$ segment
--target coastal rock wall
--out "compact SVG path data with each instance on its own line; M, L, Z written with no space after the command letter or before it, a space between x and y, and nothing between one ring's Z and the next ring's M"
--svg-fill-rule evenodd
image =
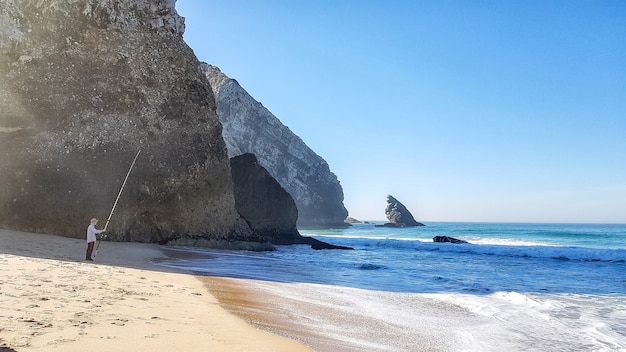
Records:
M301 242L301 237L296 226L298 212L295 202L289 193L283 189L277 181L268 173L266 169L259 165L257 159L253 154L246 153L241 155L231 158L231 171L233 179L236 208L239 213L248 224L254 233L274 244L292 244Z
M297 229L296 224L298 216L298 210L294 201L290 194L270 175L268 171L259 164L255 155L248 153L231 158L231 167L235 190L236 207L239 213L244 219L255 234L259 236L264 240L277 245L300 244L308 244L315 250L328 249L354 249L350 247L333 245L310 237L301 236Z
M99 217L103 226L132 160L138 150L142 151L120 199L108 229L109 237L116 240L163 242L182 236L204 237L216 241L256 240L249 228L236 212L228 156L216 110L213 93L194 53L183 41L184 19L176 13L173 0L47 0L1 0L0 9L0 227L83 238L90 217Z
M298 227L346 227L344 220L348 214L343 204L343 190L335 174L332 173L326 161L313 151L297 136L267 109L247 93L234 79L230 79L216 67L202 62L201 68L210 81L216 100L218 115L223 125L223 134L230 158L246 153L255 154L259 162L291 195L295 201L298 209Z

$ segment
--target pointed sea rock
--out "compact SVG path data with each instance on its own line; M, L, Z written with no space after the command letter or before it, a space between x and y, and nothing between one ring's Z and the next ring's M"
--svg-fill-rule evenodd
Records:
M416 221L413 216L410 212L404 205L391 195L387 195L387 206L385 210L386 217L390 221L382 226L393 227L405 227L424 226L424 224Z

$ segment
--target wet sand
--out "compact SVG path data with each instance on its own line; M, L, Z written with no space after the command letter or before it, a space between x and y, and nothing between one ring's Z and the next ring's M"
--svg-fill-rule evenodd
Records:
M438 351L476 351L481 350L469 333L489 324L487 320L452 302L447 302L425 295L366 290L346 287L301 283L285 283L245 279L205 277L206 285L226 309L261 329L279 334L301 342L320 352L351 352L370 351L375 352Z

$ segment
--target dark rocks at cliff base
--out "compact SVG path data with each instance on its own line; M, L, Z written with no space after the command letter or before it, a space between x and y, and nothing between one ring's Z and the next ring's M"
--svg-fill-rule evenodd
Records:
M340 228L349 226L344 220L348 214L343 204L344 197L342 188L335 174L331 172L328 163L308 147L302 139L296 135L266 108L247 93L236 80L229 78L216 67L203 62L200 67L210 81L216 100L218 116L223 126L223 135L230 157L248 153L255 154L259 162L280 184L293 198L298 209L298 220L297 224L299 228Z
M205 236L200 236L186 235L184 236L177 236L176 238L163 243L171 246L192 247L200 247L213 248L227 250L237 250L260 251L273 251L277 249L269 242L265 239L254 235L250 236L244 241L236 238L230 239L217 239Z
M236 211L228 156L212 90L206 77L199 69L200 64L193 52L183 41L184 19L176 13L173 0L121 0L109 2L51 0L43 1L8 0L0 2L0 187L0 227L11 229L83 238L90 218L106 219L134 156L138 150L142 152L125 187L107 231L109 239L121 241L157 242L175 242L180 239L203 239L213 247L227 247L231 244L258 240Z
M378 225L376 226L391 227L407 227L424 226L424 224L416 221L413 216L410 212L405 206L392 196L388 194L387 199L387 206L385 210L385 214L389 222L382 225Z
M239 213L249 226L254 234L275 245L308 244L314 249L353 249L348 247L338 246L326 243L313 238L301 236L297 229L296 224L298 216L298 210L292 197L269 173L265 168L260 165L255 155L248 153L231 158L231 171L234 184L235 205Z
M433 238L433 242L451 243L458 244L466 244L469 242L462 240L447 236L436 236Z
M335 245L331 244L309 237L302 237L302 243L305 244L310 244L312 249L317 250L331 249L348 250L353 250L355 249L351 247Z
M343 221L346 222L348 224L359 224L363 223L363 222L355 218L349 216Z

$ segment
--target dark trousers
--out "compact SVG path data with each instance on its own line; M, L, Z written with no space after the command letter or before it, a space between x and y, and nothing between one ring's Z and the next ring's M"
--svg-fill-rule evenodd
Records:
M86 256L86 260L93 260L92 258L92 254L95 242L89 242L87 247Z

